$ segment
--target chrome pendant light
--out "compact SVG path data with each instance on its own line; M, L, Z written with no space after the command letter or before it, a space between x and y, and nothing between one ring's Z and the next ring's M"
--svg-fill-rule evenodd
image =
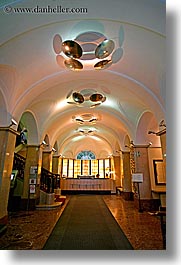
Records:
M77 59L81 57L82 55L82 49L80 45L76 42L71 40L66 40L68 41L64 41L62 44L62 50L66 56L71 57L69 58Z

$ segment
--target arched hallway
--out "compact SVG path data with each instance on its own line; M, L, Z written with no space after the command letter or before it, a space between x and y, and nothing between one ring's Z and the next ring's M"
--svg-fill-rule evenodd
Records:
M135 248L148 248L148 244L135 226L147 226L149 221L158 220L159 217L148 215L148 212L166 213L166 137L167 133L166 114L166 0L121 0L63 1L62 6L58 4L59 0L38 0L38 4L33 0L2 0L0 4L0 22L1 26L0 47L0 233L13 224L14 220L18 220L21 228L26 230L34 219L41 218L41 209L61 206L65 198L82 192L103 195L119 222L123 222L124 229L133 242ZM38 239L45 234L36 230L37 234L33 238ZM17 232L17 242L21 234ZM135 218L131 219L128 210ZM57 217L61 213L57 209ZM141 237L141 243L136 239ZM155 249L161 247L153 245ZM27 211L30 213L27 220ZM153 223L156 227L159 222Z

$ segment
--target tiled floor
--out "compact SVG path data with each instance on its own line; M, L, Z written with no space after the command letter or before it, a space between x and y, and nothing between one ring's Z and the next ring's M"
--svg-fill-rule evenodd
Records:
M4 235L0 237L0 249L16 249L14 250L23 249L28 249L41 250L52 230L67 204L69 197L67 196L66 202L61 208L50 210L39 210L27 212L19 212L10 216L7 231ZM139 213L137 209L134 206L134 201L124 201L120 195L102 195L105 201L113 215L130 241L132 245L135 250L163 250L162 236L159 217L151 216L147 212Z
M120 195L112 195L108 196L103 196L105 201L110 210L122 229L132 245L135 250L162 250L163 248L162 235L160 221L159 217L153 216L148 213L149 212L144 212L140 213L135 207L133 201L126 201L122 199Z

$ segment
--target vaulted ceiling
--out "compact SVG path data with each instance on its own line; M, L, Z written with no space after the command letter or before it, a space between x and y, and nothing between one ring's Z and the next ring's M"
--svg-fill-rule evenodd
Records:
M158 130L160 121L165 119L165 27L165 1L157 0L114 0L110 1L104 0L83 1L79 0L72 1L46 0L26 0L22 1L1 1L0 14L1 33L0 38L0 122L2 126L7 126L12 118L23 122L28 130L29 144L39 144L47 135L52 146L57 145L58 152L74 158L80 150L92 150L98 157L104 157L118 149L124 149L126 139L128 138L138 144L147 144L151 140L155 145L159 144L153 135L148 135L148 130ZM83 57L76 60L82 64L83 70L74 71L63 62L69 58L63 53L62 48L57 52L57 45L68 40L76 41L83 49ZM105 39L112 40L114 44L113 50L103 59L95 57L95 51ZM106 100L96 107L90 99L91 94L101 94ZM74 92L83 95L85 100L82 104L75 104L71 97ZM47 13L40 8L51 8L59 6L59 13ZM63 8L71 9L76 8L74 13L63 13ZM101 62L102 69L95 69L95 64ZM56 34L60 39L53 47ZM97 119L93 124L89 121L93 118ZM27 13L26 8L31 8L31 13ZM17 7L21 8L21 13L17 13ZM83 123L75 119L84 119ZM103 60L107 60L104 68Z

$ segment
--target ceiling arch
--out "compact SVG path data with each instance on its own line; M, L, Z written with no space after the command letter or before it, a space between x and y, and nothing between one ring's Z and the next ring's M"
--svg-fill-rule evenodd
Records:
M86 14L27 14L18 14L14 12L11 16L3 13L3 6L9 3L12 8L21 7L36 8L35 2L30 0L5 2L0 5L1 19L2 29L0 47L0 81L2 94L4 99L0 101L2 105L1 109L6 107L8 117L14 117L19 120L24 116L32 137L32 142L34 137L31 131L31 120L24 114L31 113L36 123L38 141L48 135L51 146L58 146L59 151L74 156L79 149L94 148L98 147L97 155L113 153L117 147L124 148L124 140L127 134L129 139L140 142L147 138L146 129L141 130L150 117L150 127L154 127L160 120L165 118L165 71L166 67L165 58L165 2L157 0L148 1L142 0L134 1L130 0L96 1L86 1L86 7L88 11ZM69 40L75 40L84 47L95 49L102 43L102 36L114 43L114 48L106 58L111 61L107 68L97 71L94 66L98 62L102 63L101 59L96 57L94 49L91 55L94 59L79 59L83 66L83 71L72 71L65 66L64 62L67 58L61 50L58 55L53 48L53 42L55 34L59 34L62 41ZM102 94L106 100L94 108L90 108L87 104L77 105L67 103L67 96L73 92L91 91ZM83 125L75 123L72 118L76 115L82 115L87 113L99 117L98 121L93 125L87 123ZM96 129L93 135L81 135L77 132L77 128L85 129L90 125ZM39 6L45 6L50 5L50 0L39 0ZM61 4L71 9L72 0ZM76 7L82 7L82 1L77 0ZM93 33L97 33L100 36L92 41ZM52 7L57 1L51 1Z

